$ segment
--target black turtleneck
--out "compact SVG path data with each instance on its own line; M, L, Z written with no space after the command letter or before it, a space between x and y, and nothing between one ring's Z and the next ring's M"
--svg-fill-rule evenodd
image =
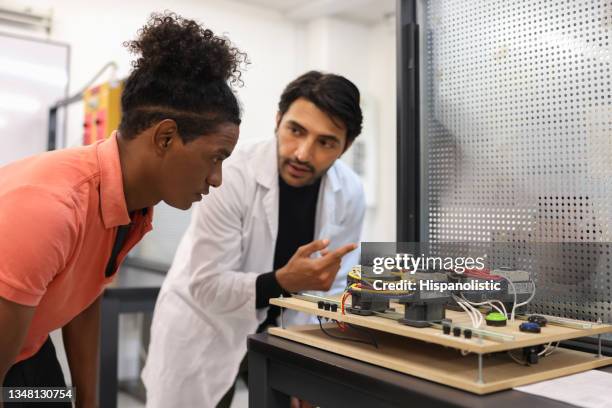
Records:
M299 247L313 241L314 237L316 210L321 179L310 185L302 187L293 187L289 185L279 176L279 207L278 232L276 242L273 267L274 271L259 275L256 281L256 308L268 307L269 299L282 295L289 296L278 283L275 276L275 271L287 264L290 259ZM267 318L259 327L258 332L271 325L276 325L276 320L280 313L279 307L270 306Z

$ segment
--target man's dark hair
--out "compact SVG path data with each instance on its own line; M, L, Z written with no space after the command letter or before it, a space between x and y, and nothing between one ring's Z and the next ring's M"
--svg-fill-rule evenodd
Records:
M205 134L215 131L220 124L229 122L240 125L241 108L229 84L242 84L240 66L248 63L246 54L235 48L227 38L217 36L209 29L204 28L193 20L185 19L173 13L167 12L163 14L152 14L147 24L139 30L137 39L123 43L131 53L140 56L132 63L133 69L125 83L121 99L122 115L119 131L123 137L130 139L157 122L166 119L173 119L177 124L179 136L185 143Z
M363 119L360 104L360 94L358 88L349 80L341 76L333 74L327 74L317 71L311 71L302 75L290 83L282 93L279 104L279 112L283 117L293 102L300 98L307 99L328 115L337 126L339 119L347 130L347 147L361 132Z

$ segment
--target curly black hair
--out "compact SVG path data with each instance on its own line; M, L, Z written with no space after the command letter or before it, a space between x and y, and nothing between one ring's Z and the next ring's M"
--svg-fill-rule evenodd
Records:
M121 99L122 117L119 130L123 138L131 139L155 123L165 119L173 119L177 124L179 134L184 143L215 130L220 124L230 122L239 126L241 113L238 101L229 84L242 86L241 67L249 63L247 55L232 45L229 39L223 36L217 36L209 29L203 27L194 20L186 19L171 12L152 14L146 25L140 29L136 40L123 42L131 53L139 56L132 64L134 68L125 82Z
M282 94L278 106L281 117L285 114L293 102L300 98L305 98L314 104L335 122L339 120L346 128L347 147L361 132L363 117L360 105L360 92L356 85L349 80L342 76L313 70L302 75L287 85Z

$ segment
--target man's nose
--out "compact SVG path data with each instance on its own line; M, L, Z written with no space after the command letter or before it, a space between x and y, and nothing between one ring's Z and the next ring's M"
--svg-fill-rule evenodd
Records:
M307 138L301 142L296 152L296 157L298 161L303 162L310 162L312 157L312 152L314 145L314 140Z

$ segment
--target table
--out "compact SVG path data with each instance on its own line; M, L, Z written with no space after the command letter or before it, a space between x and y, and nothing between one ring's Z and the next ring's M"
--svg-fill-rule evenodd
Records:
M123 313L152 312L162 283L166 275L151 270L124 264L118 272L118 276L111 286L107 287L101 300L100 361L99 384L99 407L112 408L117 408L118 372L118 353L119 315Z
M249 336L247 341L249 373L249 406L261 408L289 407L289 395L296 396L326 408L333 407L369 408L406 407L454 407L477 408L481 407L514 408L521 406L536 406L540 408L548 408L573 407L573 405L513 390L509 390L481 396L362 362L267 334L263 333ZM612 372L612 367L605 367L604 371Z

